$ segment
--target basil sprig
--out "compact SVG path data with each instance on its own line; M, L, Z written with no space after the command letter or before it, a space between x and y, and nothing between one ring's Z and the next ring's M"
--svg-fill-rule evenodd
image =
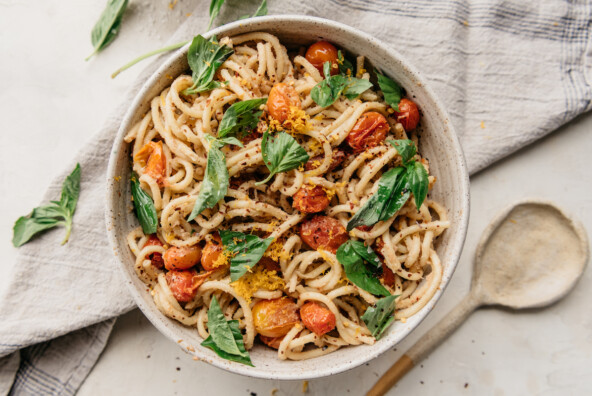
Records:
M80 179L81 171L80 166L78 163L71 174L67 176L62 186L61 196L59 201L51 201L50 204L35 208L29 216L21 216L15 223L13 229L13 237L12 242L15 247L19 247L26 243L37 234L41 232L60 225L66 226L66 234L62 245L68 241L71 232L73 216L75 211L80 191Z
M383 93L385 101L396 111L398 112L399 108L398 106L403 96L403 90L399 84L393 80L386 76L378 72L377 71L377 76L378 84L380 88Z
M225 250L235 255L230 259L230 267L231 281L233 282L237 280L258 263L269 246L273 241L273 237L262 239L255 235L228 230L220 230L219 233Z
M361 241L349 240L340 246L337 251L336 256L338 260L344 268L346 276L352 283L364 290L376 295L386 296L390 295L389 291L382 285L376 276L379 272L381 268L381 263L378 257L370 247L365 246Z
M361 317L367 327L371 332L372 336L378 341L384 332L391 324L394 320L395 301L398 295L391 295L378 300L374 306L368 307L365 313Z
M134 171L130 180L131 182L131 189L135 214L139 221L143 231L146 235L155 233L157 231L158 219L153 200L141 187L138 179L138 175Z
M393 168L384 173L379 181L377 192L359 209L348 223L346 228L348 232L361 225L371 226L380 221L386 220L393 216L407 201L412 192L414 196L416 207L420 208L427 195L429 182L427 172L421 163L412 160L417 148L411 140L389 140L388 142L394 146L402 157L404 166Z
M261 144L263 160L270 172L267 178L262 181L255 183L255 185L260 185L265 183L271 179L275 174L288 171L297 168L309 160L309 156L306 151L302 148L294 138L284 131L279 132L273 136L269 136L269 130L266 130L263 135Z
M229 135L243 137L256 127L263 111L258 108L267 102L267 98L261 98L259 99L255 99L237 102L230 106L225 112L218 128L218 137L221 138Z
M191 44L188 50L187 59L192 72L193 85L181 92L186 95L198 93L214 89L221 86L220 82L213 80L217 70L234 52L229 46L217 44L217 39L215 35L208 40L200 35L196 35L193 39Z
M341 50L338 50L338 61L339 72L344 75L347 76L352 74L353 72L353 64L348 59L344 57Z
M202 346L212 349L219 356L225 359L237 362L254 367L250 359L250 356L244 345L243 337L239 327L239 320L233 320L227 321L215 296L213 296L208 312L208 326L209 336L202 342Z
M93 53L88 56L86 60L90 59L94 55L99 52L114 40L119 31L122 19L128 4L128 0L108 0L106 7L93 28L91 32L91 42L94 48Z
M372 83L370 81L340 74L332 76L330 74L332 62L324 62L323 69L325 79L320 82L312 88L311 95L312 99L320 106L327 107L333 104L339 97L342 94L351 100L355 98L368 89L372 87Z

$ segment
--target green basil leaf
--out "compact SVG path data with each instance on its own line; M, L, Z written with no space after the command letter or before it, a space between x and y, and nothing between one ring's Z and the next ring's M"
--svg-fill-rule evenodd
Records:
M210 18L207 30L210 30L214 20L216 19L224 2L224 0L211 0L209 11Z
M158 222L158 218L152 198L141 188L140 183L138 179L138 175L134 171L131 178L131 189L135 214L139 221L145 235L154 234L157 230Z
M48 229L55 227L62 223L60 220L51 218L42 219L31 217L26 217L22 216L16 221L13 228L13 237L12 242L15 247L19 247L26 243L37 234Z
M353 65L351 61L344 57L341 50L338 50L338 60L339 72L345 76L349 76L353 75Z
M403 96L403 90L400 85L393 80L386 76L377 72L378 84L383 93L385 101L396 111L398 112L399 108L398 106Z
M351 240L351 247L355 253L359 256L369 264L373 266L374 268L378 269L382 267L380 260L374 251L370 246L366 246L363 242Z
M123 15L124 14L128 4L128 0L108 0L106 7L93 28L91 32L91 42L94 48L94 52L85 59L87 60L100 51L113 41L118 33Z
M365 313L360 317L365 323L367 327L371 332L377 341L394 320L395 301L398 295L390 295L377 301L374 307L368 307Z
M415 144L412 140L404 139L399 140L388 140L386 141L396 148L397 151L402 158L403 164L407 164L415 155L417 151Z
M214 35L210 40L206 40L203 36L198 35L194 37L188 50L187 59L192 72L192 79L194 83L191 87L184 90L182 94L194 94L214 89L220 86L219 82L213 80L217 70L234 52L231 48L225 45L220 46L216 43L217 39Z
M344 95L347 99L352 100L356 98L360 95L365 91L374 85L369 81L364 79L352 78L351 77L352 82L348 85L347 85L343 92Z
M378 190L354 215L347 225L347 231L350 231L356 227L363 225L371 226L380 221L387 220L396 213L405 203L409 197L410 193L406 188L407 184L406 172L406 168L402 167L396 167L384 173L379 181Z
M270 172L269 176L265 180L255 183L255 185L260 185L270 180L275 174L295 169L309 160L309 156L306 151L302 148L294 138L284 131L280 131L274 136L269 136L269 130L265 130L261 144L263 160Z
M365 257L357 253L366 249L362 242L350 240L343 244L338 248L336 256L338 260L344 268L346 276L352 283L364 290L376 295L389 296L389 292L374 275L364 264ZM375 266L376 262L371 264Z
M324 62L323 69L325 79L318 83L311 91L311 98L320 106L327 107L333 104L343 92L347 98L351 100L355 98L373 85L367 80L365 80L346 76L339 74L332 76L330 75L331 67L331 62Z
M228 137L227 137L216 139L217 143L223 146L227 144L232 145L236 145L240 147L244 147L243 143L235 137L231 136L230 136Z
M229 354L218 347L214 342L211 336L207 336L209 337L203 341L201 345L208 348L213 350L217 355L227 360L233 361L244 364L249 366L254 367L250 359L250 356L235 355ZM242 333L240 332L238 320L233 320L228 322L232 330L236 343L240 345L244 348L244 343Z
M255 235L227 230L220 230L219 233L225 250L234 254L233 258L230 261L230 265L231 281L233 282L237 280L258 263L269 246L273 241L273 237L262 239Z
M207 208L213 208L226 194L229 183L229 175L226 163L226 158L219 148L219 145L212 141L208 154L206 168L204 179L201 184L199 194L192 211L187 220L190 221Z
M65 180L62 186L62 191L60 201L60 205L72 215L75 211L80 192L80 184L81 170L79 164L77 164L74 170Z
M259 6L255 13L251 17L264 16L268 14L267 1L268 0L262 0L262 1Z
M252 129L256 128L262 113L261 106L267 102L267 98L262 98L260 99L256 99L237 102L230 106L225 112L218 128L218 137L222 138L229 135L242 137L250 133Z
M407 175L409 188L413 194L416 206L419 209L421 206L427 195L429 182L428 178L428 174L426 170L422 164L418 162L413 161L407 165Z

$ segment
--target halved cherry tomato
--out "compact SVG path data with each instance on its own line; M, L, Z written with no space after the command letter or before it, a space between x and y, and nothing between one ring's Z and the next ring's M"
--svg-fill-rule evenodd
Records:
M332 155L331 161L329 167L327 171L328 172L332 171L338 167L343 163L346 158L346 154L342 150L334 149ZM319 167L324 157L323 155L319 155L312 158L307 161L305 165L305 170L308 171Z
M215 264L218 259L223 251L223 247L221 239L217 232L212 235L212 240L208 241L202 251L201 264L204 269L208 271L221 267L222 266L217 267Z
M261 335L259 335L260 340L265 344L270 347L277 350L279 347L284 338L284 336L278 337L268 337Z
M317 213L325 209L329 205L330 201L326 192L321 186L317 186L303 185L296 193L293 197L293 208L294 208L304 213Z
M402 124L405 131L412 131L417 127L420 117L419 111L417 105L412 101L408 99L404 98L400 102L398 106L400 111L394 113L398 122Z
M300 316L305 327L316 334L317 336L321 336L333 330L336 325L336 318L332 311L317 302L310 301L304 304L300 309Z
M344 226L336 219L326 216L315 216L315 217L303 223L300 230L300 236L308 246L315 250L319 248L325 249L335 254L339 247L349 239L348 234Z
M260 300L253 306L252 310L254 325L257 332L261 335L268 337L281 337L288 333L293 326L300 322L300 318L298 314L298 306L290 297L283 297L281 298L266 300Z
M325 62L331 62L332 65L331 70L331 75L334 75L338 73L338 66L337 62L338 56L338 51L335 46L330 43L326 41L320 41L311 45L306 52L305 57L323 76L323 66Z
M370 231L373 227L373 226L366 225L362 225L355 228L361 231L366 232Z
M153 253L148 256L150 259L153 266L159 269L162 269L164 265L163 258L161 253L157 252ZM162 242L160 241L156 235L157 234L151 234L148 239L144 245L144 247L151 246L163 246Z
M258 265L260 265L268 271L276 271L276 273L280 273L281 272L281 268L279 264L275 261L269 257L263 257L259 260Z
M144 172L153 178L157 182L160 187L164 186L166 178L166 158L164 154L162 141L156 142L151 141L141 148L134 157L134 161L145 164Z
M301 102L298 93L294 87L286 83L280 83L275 85L274 85L269 94L267 105L270 116L281 123L287 120L290 114L290 107L294 107L301 108Z
M165 277L171 291L176 300L180 302L190 302L195 296L199 287L203 284L212 272L208 272L199 274L194 270L184 270L180 271L170 271L166 273Z
M376 146L385 140L390 127L385 117L381 114L377 112L367 112L362 115L350 131L347 137L347 143L356 151L362 151Z
M383 283L388 286L392 288L395 284L395 276L391 269L385 264L383 260L381 260L382 262L382 266L383 272L381 278Z
M200 260L202 254L201 249L197 244L193 246L185 247L172 247L166 250L164 254L164 262L166 270L183 270L188 269L196 265Z

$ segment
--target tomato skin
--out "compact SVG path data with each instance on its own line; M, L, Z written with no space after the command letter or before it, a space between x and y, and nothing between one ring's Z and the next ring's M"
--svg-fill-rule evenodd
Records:
M269 257L264 256L259 260L258 265L260 265L266 269L264 270L271 271L276 271L277 274L281 273L281 269L280 264L275 261Z
M332 311L319 303L314 301L311 301L304 304L300 309L300 315L303 323L307 329L313 332L319 337L333 330L336 325L336 318Z
M331 62L332 65L331 70L331 75L335 75L339 72L338 67L337 61L338 57L338 52L337 48L330 43L326 41L320 41L313 44L308 48L306 52L305 57L321 74L323 77L323 66L325 62Z
M199 274L194 270L188 270L174 271L174 270L166 273L165 278L173 295L178 302L190 302L195 296L199 287L207 279L211 272Z
M296 193L293 197L293 208L294 208L304 213L317 213L322 211L329 206L330 201L326 192L321 186L317 186L303 185Z
M313 249L322 248L336 254L338 248L349 239L348 234L344 226L336 219L326 216L316 216L311 219L303 223L300 230L300 235L304 242Z
M368 232L374 227L372 226L366 225L362 225L355 228L357 229L364 232Z
M344 151L338 149L334 149L332 155L331 161L327 172L331 172L342 164L346 160L346 155ZM312 158L307 161L305 165L305 170L308 171L318 168L320 164L324 157L323 155L319 155Z
M161 253L156 252L154 253L153 253L148 256L150 259L153 266L161 270L164 266L163 258ZM162 242L160 241L156 235L157 234L151 234L148 239L144 245L144 247L151 246L163 246Z
M398 122L402 124L405 131L413 131L417 127L420 117L419 111L417 105L412 101L405 98L400 101L399 106L399 112L394 113Z
M381 260L382 264L383 273L381 277L383 284L388 285L386 286L393 287L395 284L395 276L391 269L385 264L383 260Z
M159 186L164 187L166 179L166 158L164 154L162 141L156 142L151 141L140 149L134 157L134 161L147 164L145 166L144 172L155 180Z
M284 336L278 337L268 337L261 335L259 335L260 340L265 344L270 347L277 350L279 347L284 338Z
M282 297L277 299L265 300L260 300L253 306L252 310L254 325L257 332L261 335L268 337L282 337L290 331L292 327L300 322L300 318L298 314L298 306L290 297Z
M358 152L377 146L385 140L390 127L385 117L381 114L377 112L367 112L362 115L350 131L346 139L348 145Z
M164 262L166 270L186 270L196 265L200 260L202 254L201 249L197 244L193 246L185 247L171 247L164 252Z
M217 267L213 264L219 259L220 254L224 251L221 239L217 232L213 234L212 240L208 241L202 251L201 264L204 269L208 271L214 270L217 268L221 268L229 265L229 264Z
M293 86L286 83L280 83L275 85L274 85L269 94L267 104L268 112L272 118L282 123L288 119L290 114L290 107L294 107L301 108L301 103L299 95L295 88Z

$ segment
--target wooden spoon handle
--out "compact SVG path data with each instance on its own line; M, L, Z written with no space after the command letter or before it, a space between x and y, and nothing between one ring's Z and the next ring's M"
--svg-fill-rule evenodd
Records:
M367 396L382 396L399 380L425 357L430 352L434 349L458 327L481 303L473 294L469 294L446 316L434 327L430 330L421 338L384 374L367 394Z

